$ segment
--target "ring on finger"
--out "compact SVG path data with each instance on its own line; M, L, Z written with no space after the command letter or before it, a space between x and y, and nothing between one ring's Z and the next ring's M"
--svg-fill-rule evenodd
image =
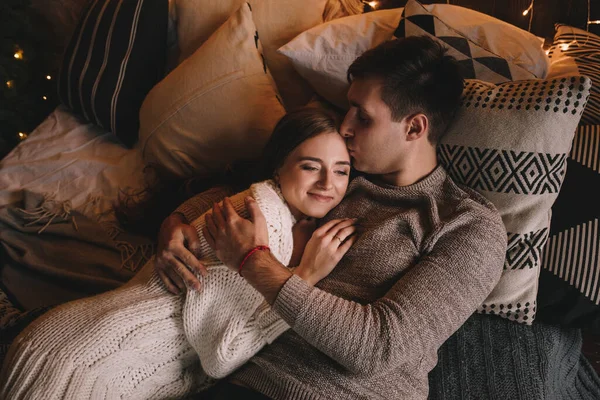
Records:
M334 235L334 238L338 240L339 240L340 244L343 242L343 239L338 236L339 235Z

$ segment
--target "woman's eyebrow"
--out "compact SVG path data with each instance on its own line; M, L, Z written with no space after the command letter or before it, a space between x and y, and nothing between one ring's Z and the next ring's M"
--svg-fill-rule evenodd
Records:
M304 157L300 157L298 161L312 161L322 163L324 162L319 158L315 157L306 156ZM342 165L346 165L350 166L352 164L348 161L337 161L336 164Z

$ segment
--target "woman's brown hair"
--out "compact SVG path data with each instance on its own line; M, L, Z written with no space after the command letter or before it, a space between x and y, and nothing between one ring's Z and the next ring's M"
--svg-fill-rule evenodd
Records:
M303 142L324 132L337 132L339 127L339 118L334 112L324 108L311 106L301 108L286 114L276 125L259 159L238 161L230 168L217 176L206 178L191 178L183 180L164 179L159 168L149 166L148 171L154 176L145 188L139 192L123 194L114 209L120 222L126 230L156 239L161 222L180 204L194 195L216 186L227 186L234 192L239 192L249 187L252 183L273 178L275 173L284 163L289 154Z

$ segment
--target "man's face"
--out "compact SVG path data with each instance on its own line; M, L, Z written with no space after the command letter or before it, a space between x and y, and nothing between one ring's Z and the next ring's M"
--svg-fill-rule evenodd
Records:
M353 80L348 93L350 108L344 119L340 131L346 142L354 167L359 171L371 174L383 175L396 173L401 169L403 156L408 149L406 138L407 127L406 118L399 122L392 121L391 109L383 101L381 97L382 82L378 79L370 78Z

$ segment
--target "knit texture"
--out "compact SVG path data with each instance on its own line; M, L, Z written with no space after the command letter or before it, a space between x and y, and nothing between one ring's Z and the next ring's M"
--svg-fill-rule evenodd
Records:
M440 166L427 177L414 185L403 187L376 184L364 178L354 179L343 202L329 214L327 218L356 217L361 230L359 238L331 274L312 288L297 276L292 276L281 289L273 307L292 327L233 374L232 378L274 399L425 399L428 394L428 373L437 363L437 350L472 314L494 287L501 274L506 250L506 230L496 209L478 193L466 188L459 188Z
M445 342L438 352L439 358L438 364L429 375L430 389L430 400L462 400L477 399L526 400L595 400L600 399L600 380L590 364L581 353L582 342L580 330L554 326L537 321L531 326L522 325L499 317L473 314L464 325Z
M263 297L243 279L220 263L200 234L204 263L210 269L200 292L188 291L187 296L174 296L166 291L155 272L153 262L147 263L139 274L122 288L96 296L61 305L33 322L15 341L9 350L0 379L0 399L158 399L183 397L212 384L215 378L223 377L245 362L266 344L271 342L289 327L265 302ZM243 216L248 216L244 203L245 196L253 195L267 220L270 246L274 255L284 264L288 264L293 248L292 230L295 220L272 181L252 185L249 190L230 197L235 209ZM191 223L199 232L205 224L202 215Z

